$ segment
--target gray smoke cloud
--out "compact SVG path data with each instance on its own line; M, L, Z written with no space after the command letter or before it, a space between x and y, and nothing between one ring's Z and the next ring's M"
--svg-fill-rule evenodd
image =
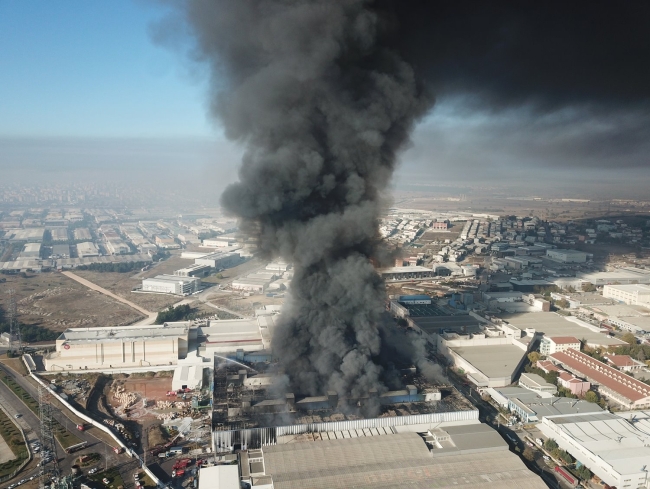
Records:
M221 204L241 219L243 228L258 237L260 249L270 256L279 256L293 263L295 271L290 294L272 343L296 393L313 394L334 390L343 395L364 396L370 387L381 388L382 368L374 361L382 348L378 328L383 308L384 287L370 260L380 252L377 228L382 196L394 170L397 152L404 147L415 122L433 105L433 99L419 84L412 67L386 42L394 26L366 0L308 1L276 0L221 1L205 0L180 4L196 42L195 57L209 64L213 81L212 112L222 120L228 137L246 146L238 182L225 190Z

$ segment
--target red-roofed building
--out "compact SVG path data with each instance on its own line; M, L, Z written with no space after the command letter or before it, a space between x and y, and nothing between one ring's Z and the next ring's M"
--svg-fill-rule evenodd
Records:
M548 337L544 336L540 343L540 353L547 356L554 353L568 350L569 349L580 351L580 341L574 337Z
M561 364L566 369L586 379L598 387L599 392L626 407L632 409L650 407L650 386L585 354L570 348L564 352L560 352L550 355L550 359L557 364Z
M549 373L553 371L558 372L562 371L549 360L538 360L536 363L536 367L548 374Z
M573 394L577 396L581 397L589 390L591 386L590 382L580 379L576 377L572 374L564 371L561 371L558 377L558 384L563 387L569 390Z
M645 367L644 363L636 361L627 355L608 355L605 357L609 364L617 368L622 371L627 372L635 372L640 370Z

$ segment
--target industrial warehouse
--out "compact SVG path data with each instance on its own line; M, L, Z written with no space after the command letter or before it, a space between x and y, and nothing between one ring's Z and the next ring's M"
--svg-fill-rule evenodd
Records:
M75 371L84 370L131 369L135 367L163 367L182 363L187 365L207 363L205 367L211 367L215 355L225 355L251 362L271 360L270 344L272 331L277 315L273 314L260 314L257 318L209 321L194 326L191 322L176 322L147 326L123 326L108 328L71 328L64 331L56 341L55 351L44 357L45 371Z
M508 450L508 446L495 430L476 421L442 422L435 426L419 427L419 433L397 427L391 429L373 428L315 433L298 439L292 443L275 445L239 452L238 457L240 471L232 470L233 487L239 487L240 481L250 484L252 488L295 489L305 487L317 489L344 488L370 489L379 487L424 489L434 487L442 489L455 487L507 489L523 488L540 489L547 487L542 480L527 468L517 456Z
M383 392L371 389L366 396L359 398L347 398L330 391L321 396L302 396L290 391L278 396L282 389L276 384L283 377L277 372L259 372L239 363L215 358L213 405L213 447L216 452L230 451L238 447L257 448L267 445L282 444L301 434L331 432L358 432L367 429L377 429L394 433L397 427L408 426L414 427L431 426L446 422L466 422L478 419L478 411L452 387L433 385L411 368L400 371L404 388L400 390Z
M561 448L569 453L610 486L622 488L631 488L648 487L649 481L647 468L650 457L650 421L648 413L643 411L613 414L609 413L591 413L546 417L538 427L544 435L555 440Z
M124 326L108 328L75 328L64 331L56 340L56 350L43 358L46 371L70 371L108 369L162 365L174 365L187 355L189 339L189 325L185 323L174 323L141 327L133 326Z

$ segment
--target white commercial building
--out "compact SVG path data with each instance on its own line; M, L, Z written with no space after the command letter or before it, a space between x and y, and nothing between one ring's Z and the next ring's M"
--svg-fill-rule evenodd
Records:
M237 279L232 282L231 287L234 290L263 294L269 285L271 281L269 278L255 277L249 276Z
M545 356L559 352L565 351L571 348L580 352L581 343L576 337L558 337L560 336L548 337L544 336L540 343L540 353Z
M178 295L189 295L198 291L200 287L201 282L200 278L194 277L183 277L172 275L159 275L155 277L142 280L142 291L149 292L164 293Z
M522 373L519 380L519 386L520 386L531 391L542 393L547 393L552 395L557 393L557 388L555 385L548 382L545 379L538 375L530 373Z
M605 285L603 288L603 296L607 298L611 298L625 303L631 305L638 305L650 307L650 286L641 284L630 284L626 285Z
M240 263L241 259L239 253L233 252L224 253L220 252L216 253L212 253L195 259L195 264L200 265L207 265L216 269L220 269L232 267Z
M434 276L434 272L433 269L420 266L408 266L404 267L392 267L378 270L383 278L388 281L420 279L430 278Z
M204 366L195 364L193 365L179 365L174 371L172 382L172 390L177 391L181 389L194 389L201 388L203 383L203 378Z
M72 328L66 330L56 339L56 351L44 357L44 363L46 371L89 370L169 365L174 365L187 355L189 336L189 323L168 323L163 325L103 327L89 328Z
M99 256L99 251L97 247L94 243L90 242L83 242L76 245L77 250L78 258L94 257Z
M630 331L635 334L643 334L648 331L650 331L650 316L639 316L635 317L631 316L632 317L610 317L606 319L608 323L622 330Z
M195 264L184 268L174 271L174 276L185 277L196 277L194 276L203 277L208 276L212 268L208 265Z
M591 255L587 253L575 250L559 249L547 249L546 254L547 258L562 262L563 263L585 263Z
M24 247L22 252L20 254L20 258L26 258L24 259L33 258L40 258L41 247L42 247L41 243L27 243Z
M569 453L592 472L610 486L633 489L650 488L650 482L647 469L650 464L650 422L647 412L635 412L616 414L607 413L586 413L546 417L537 426L545 436L556 441L559 447Z
M232 236L223 235L223 236L218 237L210 239L204 239L202 245L203 247L220 248L225 248L236 247L237 243L236 239Z

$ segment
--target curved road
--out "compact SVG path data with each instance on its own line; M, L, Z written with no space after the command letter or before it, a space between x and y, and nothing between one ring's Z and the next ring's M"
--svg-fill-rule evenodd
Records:
M53 418L81 440L88 442L88 447L72 455L67 455L57 442L56 446L57 456L61 468L64 474L68 473L76 458L80 455L88 453L100 453L109 467L121 465L129 459L127 455L118 455L113 452L112 445L107 444L92 434L93 428L88 431L81 432L76 430L76 422L67 409L62 409L53 409ZM12 415L18 413L23 415L17 420L24 431L30 443L39 439L40 435L40 419L0 380L0 399L3 405ZM13 378L29 395L38 401L38 389L23 376L0 364L0 371ZM35 474L38 470L33 470L24 474L31 475ZM25 476L22 472L17 478ZM36 454L35 458L38 462L39 458Z

